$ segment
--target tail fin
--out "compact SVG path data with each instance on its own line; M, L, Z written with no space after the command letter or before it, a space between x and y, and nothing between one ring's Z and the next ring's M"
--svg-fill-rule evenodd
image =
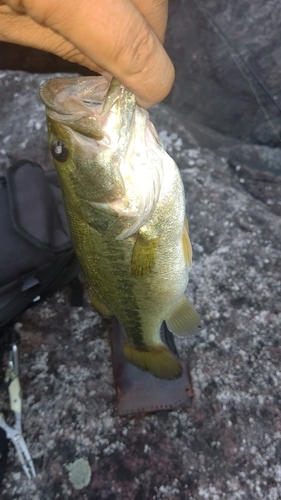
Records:
M182 367L176 356L171 353L164 345L150 346L144 349L140 349L125 342L124 349L124 355L127 360L139 368L148 371L156 377L163 379L170 380L178 378L182 375Z

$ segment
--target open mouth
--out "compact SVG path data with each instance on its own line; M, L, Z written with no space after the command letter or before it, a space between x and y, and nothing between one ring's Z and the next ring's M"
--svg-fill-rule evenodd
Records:
M48 80L41 85L40 92L40 96L48 111L53 111L61 115L72 115L70 116L77 115L77 119L86 114L93 112L97 113L101 108L107 92L109 84L103 77L72 77L70 78L56 78Z

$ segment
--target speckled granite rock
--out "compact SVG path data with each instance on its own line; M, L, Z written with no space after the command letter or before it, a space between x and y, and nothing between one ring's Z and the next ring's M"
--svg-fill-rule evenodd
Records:
M119 500L185 499L190 500L278 500L281 496L281 397L280 393L281 373L280 331L281 321L281 218L269 211L267 205L251 196L224 158L208 150L201 150L176 119L171 128L160 105L156 114L158 130L169 151L180 164L186 191L186 201L194 252L194 260L188 292L202 318L203 327L199 334L177 342L181 355L189 359L195 393L194 400L186 410L167 412L130 419L115 416L115 395L110 360L110 351L106 328L87 302L85 308L72 308L68 303L66 290L27 311L21 318L21 377L24 401L23 414L25 435L38 475L34 482L26 480L11 446L1 499L6 500L104 499ZM5 144L13 141L16 156L22 157L33 151L33 139L38 137L45 152L43 110L35 94L39 77L20 74L19 102L28 102L27 110L19 119L21 127L15 130L20 137L18 149L14 135ZM75 489L69 479L69 465L82 457L90 464L92 475L89 485L80 490ZM22 144L23 130L31 119L36 120L38 131L28 128L27 148ZM10 111L6 103L7 120L19 107L18 100L11 96ZM0 389L0 399L5 401L4 410L8 409L7 398L3 385ZM2 144L6 136L1 122Z

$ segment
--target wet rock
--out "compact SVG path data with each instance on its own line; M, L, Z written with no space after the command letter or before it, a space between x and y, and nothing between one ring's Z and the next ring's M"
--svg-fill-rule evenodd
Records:
M123 500L179 499L278 500L281 496L280 440L281 436L280 386L281 266L281 218L246 190L222 153L199 148L181 122L173 118L172 127L159 106L157 110L158 130L171 155L179 162L186 191L186 204L194 253L194 260L187 292L201 315L203 327L199 333L185 340L177 340L177 346L181 356L189 359L195 393L194 401L185 410L166 412L131 419L117 417L115 411L115 397L106 324L102 323L87 301L84 308L70 307L66 290L27 311L21 318L21 376L23 395L23 430L37 471L37 478L32 482L26 479L11 446L2 493L2 500L100 499ZM41 77L21 74L9 74L10 83L15 76L19 77L20 102L29 102L28 111L21 115L17 98L11 98L9 113L6 107L7 124L1 123L2 135L10 120L17 112L23 128L30 119L40 120L40 140L44 152L46 147L44 116L37 97L37 85ZM81 457L88 462L92 471L89 485L78 491L70 484L65 464L73 463ZM33 150L34 130L27 126L28 149L13 136L14 153L19 158ZM0 398L9 423L8 400L4 386L0 386ZM22 134L18 127L15 133Z
M265 121L259 124L253 132L253 134L259 144L268 146L273 147L280 147L281 129L281 115L270 121Z
M260 200L267 205L268 209L281 217L281 177L265 171L258 171L250 168L246 165L236 165L235 171L239 179L239 181L248 192L254 197Z
M241 144L234 145L230 147L223 147L218 150L229 160L231 166L236 167L240 165L247 165L248 168L260 171L267 171L277 175L281 175L281 152L279 148L273 148L256 145L239 143Z
M281 156L279 148L270 148L265 146L261 146L249 144L238 144L233 146L219 149L220 153L224 154L228 160L229 164L234 170L242 186L253 196L266 204L268 209L277 215L281 215Z
M195 122L235 138L267 145L280 145L280 74L281 50L280 52L281 5L278 0L267 2L263 1L239 0L232 2L225 0L212 0L183 2L178 0L171 0L169 21L165 45L176 68L176 82L167 101L175 109ZM271 127L271 122L279 135L279 140ZM271 100L263 87L269 90L272 96ZM251 68L255 75L248 70L247 66ZM238 54L242 56L245 63L241 59ZM274 103L279 105L278 110Z
M47 129L45 119L45 108L39 98L39 86L47 77L44 75L33 75L28 73L7 71L1 71L0 76L1 112L0 119L0 166L6 167L14 161L22 159L28 159L32 161L36 161L46 168L54 168L46 139Z

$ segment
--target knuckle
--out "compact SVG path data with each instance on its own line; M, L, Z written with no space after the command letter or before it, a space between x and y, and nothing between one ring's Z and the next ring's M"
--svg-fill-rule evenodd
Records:
M5 2L12 10L18 13L25 13L25 9L24 2L21 0L9 0Z
M146 67L155 54L156 47L155 40L148 26L144 23L138 30L130 30L127 36L126 44L122 39L122 45L117 56L117 64L127 67L127 71L131 74L142 72Z

